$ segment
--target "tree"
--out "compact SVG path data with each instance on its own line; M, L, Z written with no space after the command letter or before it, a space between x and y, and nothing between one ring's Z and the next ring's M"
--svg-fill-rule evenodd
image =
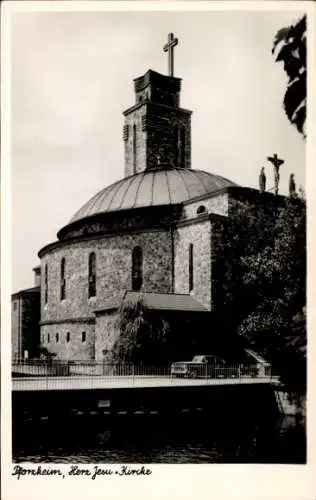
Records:
M52 361L56 356L56 353L51 352L44 346L40 346L39 351L40 359Z
M283 101L283 106L286 114L290 122L295 125L298 131L305 137L306 103L306 17L305 14L298 22L288 27L283 28L278 31L275 37L272 52L275 56L276 62L283 62L285 71L288 77L288 82Z
M270 228L271 237L259 252L247 255L243 258L244 272L243 279L246 289L251 290L253 309L244 317L239 326L239 332L255 347L272 362L286 384L295 392L304 393L306 388L306 320L305 316L306 296L306 212L305 201L298 199L286 199L282 205L277 208L275 217Z
M221 305L222 326L232 335L237 332L239 336L258 352L267 358L291 389L298 393L304 393L306 381L306 322L305 317L306 293L306 210L304 198L278 198L263 194L255 205L245 202L237 202L230 218L225 222L218 245L218 267L217 272L222 277L217 298Z
M120 308L118 316L117 327L119 334L113 348L113 360L136 363L157 364L161 364L163 357L163 353L169 326L166 320L153 314L146 306L141 293L135 300L123 301Z

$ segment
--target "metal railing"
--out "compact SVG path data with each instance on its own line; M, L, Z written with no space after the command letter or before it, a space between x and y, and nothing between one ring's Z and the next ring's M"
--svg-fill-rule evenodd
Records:
M164 365L160 366L126 363L114 363L101 361L81 360L33 360L27 359L12 362L12 374L13 378L24 377L107 377L115 378L120 377L161 377L194 379L195 378L214 379L243 378L272 378L271 366L257 365L243 365L239 364L219 366L214 367L205 365L200 367L195 367L176 370L169 365Z
M120 389L178 387L245 384L275 384L276 378L272 376L270 371L261 370L254 366L239 365L220 367L213 367L208 370L202 370L197 373L175 374L170 365L166 366L135 365L127 363L112 363L84 361L56 361L48 362L29 360L25 362L14 362L12 366L12 391L39 391Z

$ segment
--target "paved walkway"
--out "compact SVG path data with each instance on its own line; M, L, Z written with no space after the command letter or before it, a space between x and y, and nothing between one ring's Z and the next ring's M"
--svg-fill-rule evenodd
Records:
M146 376L119 376L115 377L109 376L72 376L68 377L39 377L17 378L12 378L12 391L32 391L55 390L73 390L134 388L165 387L200 386L207 386L249 384L275 384L278 382L277 378L250 378L246 377L221 379L186 379L166 377Z

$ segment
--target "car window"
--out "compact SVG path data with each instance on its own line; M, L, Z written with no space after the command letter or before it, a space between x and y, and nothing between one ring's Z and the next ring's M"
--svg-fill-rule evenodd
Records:
M205 361L205 356L197 355L198 356L194 356L193 361L193 362L200 363L204 363Z

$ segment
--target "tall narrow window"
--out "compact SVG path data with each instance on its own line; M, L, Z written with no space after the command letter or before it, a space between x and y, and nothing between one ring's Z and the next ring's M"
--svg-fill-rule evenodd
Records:
M136 174L137 153L137 135L136 126L134 123L133 128L133 174Z
M189 292L193 290L194 286L194 271L193 252L193 244L190 244L189 247Z
M66 295L66 288L65 269L65 258L62 258L61 262L60 279L60 300L64 300Z
M181 168L185 168L185 157L186 139L186 132L185 127L181 127L180 132L180 141L179 139L180 145L180 166Z
M59 333L56 333L56 343L59 343Z
M67 343L70 342L70 332L67 332L66 337L66 341Z
M175 125L175 130L174 141L175 139L174 148L174 164L177 169L179 166L179 159L180 141L180 132L179 125Z
M143 274L143 262L142 251L141 247L138 246L133 249L132 254L132 290L136 291L140 290L142 286Z
M47 337L47 343L50 343L50 335L48 332Z
M45 268L45 278L44 295L44 299L46 305L48 301L48 267L46 263Z
M89 268L88 289L88 298L96 296L96 255L94 252L89 255Z
M82 342L85 342L86 340L86 333L84 330L82 333Z

